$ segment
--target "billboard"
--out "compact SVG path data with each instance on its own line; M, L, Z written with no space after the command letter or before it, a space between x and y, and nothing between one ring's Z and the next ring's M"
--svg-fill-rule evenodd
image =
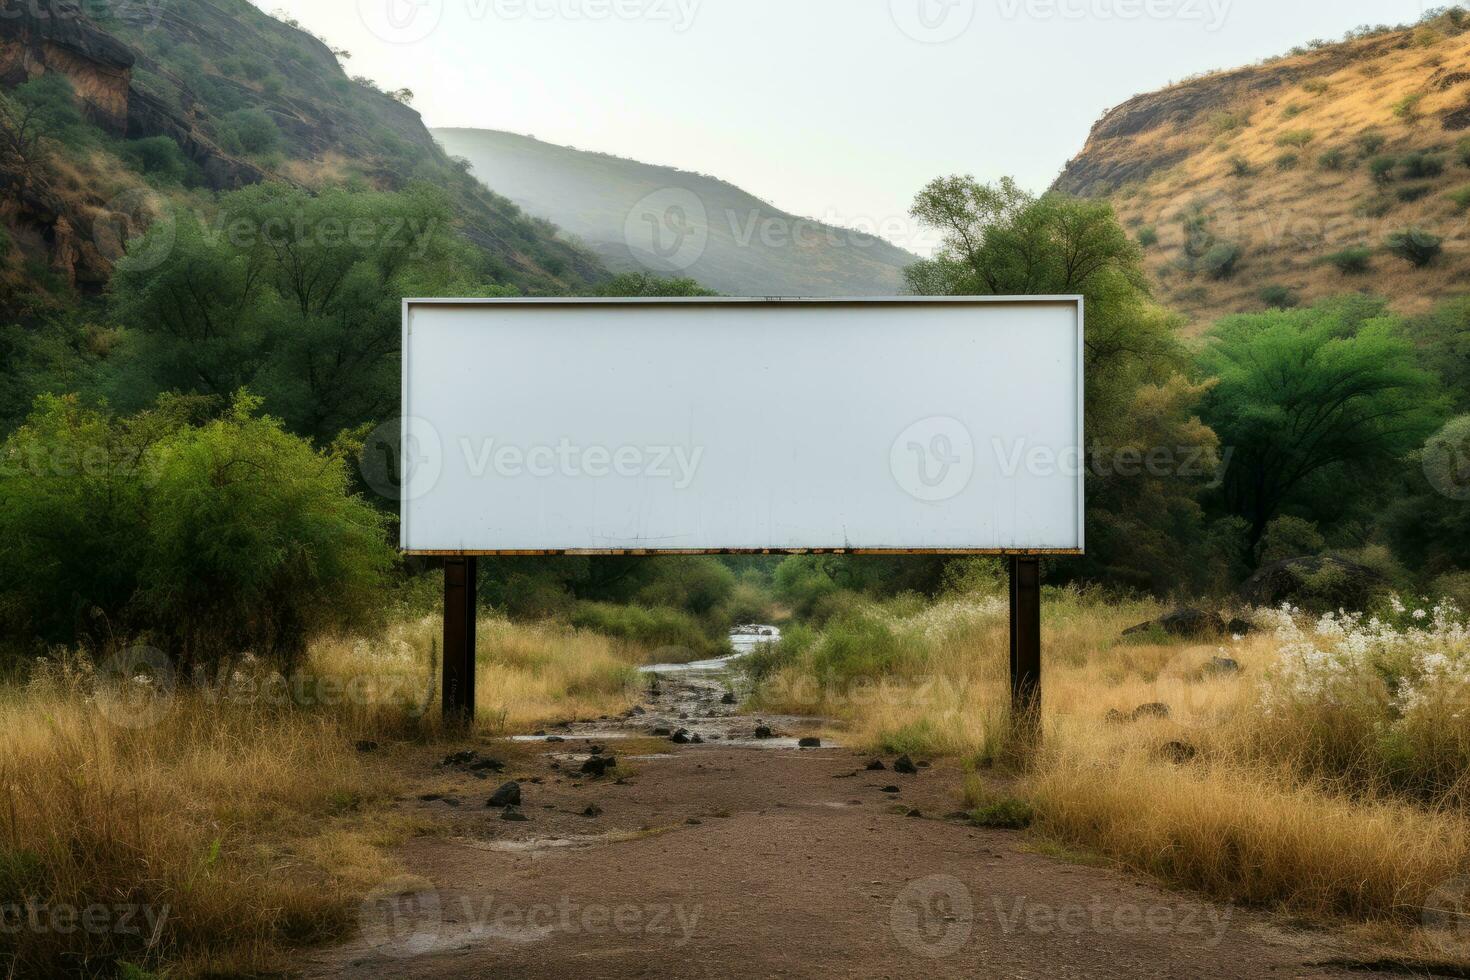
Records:
M1079 554L1084 550L1083 305L1080 297L914 298L849 300L644 299L630 300L406 300L404 304L400 545L408 553L433 555L787 553Z

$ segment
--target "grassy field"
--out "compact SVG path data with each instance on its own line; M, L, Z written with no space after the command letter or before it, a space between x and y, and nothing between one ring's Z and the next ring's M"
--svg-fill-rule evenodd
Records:
M967 800L983 823L1032 826L1041 847L1097 855L1175 886L1354 930L1402 955L1470 962L1464 933L1418 929L1433 895L1456 892L1470 870L1470 635L1453 607L1387 612L1385 621L1256 611L1257 633L1203 645L1154 633L1124 640L1122 630L1157 615L1157 607L1071 591L1053 591L1044 605L1044 747L1029 757L1013 744L1003 706L1007 688L1007 609L1000 596L969 596L927 606L914 603L856 605L817 632L795 629L784 649L752 665L764 709L825 713L842 721L850 739L875 751L963 757L973 765Z
M75 655L36 671L27 684L0 687L0 894L32 896L39 907L93 915L95 928L54 929L48 922L0 931L0 959L16 976L107 975L115 959L152 971L164 963L181 976L281 969L291 950L345 936L356 927L360 896L396 870L385 848L428 829L392 810L403 787L402 755L439 741L434 643L439 621L433 617L403 621L378 638L324 642L313 648L307 667L288 681L247 658L197 691L158 683L118 694L98 683L89 662ZM554 719L597 716L626 709L638 689L635 668L653 651L566 627L519 625L488 617L480 625L481 726L484 734L531 728Z

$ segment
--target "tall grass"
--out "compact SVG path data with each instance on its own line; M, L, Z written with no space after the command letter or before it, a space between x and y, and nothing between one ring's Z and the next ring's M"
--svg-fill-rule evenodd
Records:
M1453 607L1311 620L1290 612L1257 612L1261 633L1207 643L1174 640L1160 633L1124 640L1121 631L1158 613L1148 602L1121 602L1087 592L1049 591L1044 608L1044 742L1021 761L1008 720L1006 604L997 596L952 597L932 606L864 603L835 618L821 631L796 631L754 665L763 707L828 713L846 723L849 738L869 749L958 756L982 771L996 764L1017 763L1008 792L1020 793L1033 808L1037 831L1071 846L1091 849L1140 871L1226 899L1287 909L1302 915L1389 923L1401 932L1416 922L1428 895L1470 869L1470 721L1470 635Z
M201 687L181 687L159 700L116 698L85 657L70 655L36 668L27 684L0 685L0 904L50 910L101 908L115 918L130 909L127 929L0 929L0 974L18 976L111 975L120 961L187 976L283 970L293 949L341 937L355 927L359 897L395 870L383 847L416 828L390 806L401 787L401 768L380 759L400 740L431 741L439 737L435 661L437 617L398 622L379 637L323 641L311 649L306 667L288 680L248 656ZM647 648L560 626L516 625L488 616L479 626L481 729L492 735L566 717L595 717L627 708L640 686L635 666L650 654ZM358 751L364 741L382 742L375 754Z

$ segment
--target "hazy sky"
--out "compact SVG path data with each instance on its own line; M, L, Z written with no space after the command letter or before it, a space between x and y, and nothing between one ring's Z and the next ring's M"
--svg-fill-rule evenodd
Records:
M257 0L264 10L282 10L351 54L348 72L373 78L386 88L410 87L428 125L493 128L717 175L791 212L849 226L884 229L889 237L923 251L922 241L905 241L907 208L916 190L935 175L964 171L989 180L1010 173L1029 189L1042 190L1082 145L1089 128L1106 108L1190 74L1248 63L1316 37L1335 38L1358 24L1415 20L1430 0Z

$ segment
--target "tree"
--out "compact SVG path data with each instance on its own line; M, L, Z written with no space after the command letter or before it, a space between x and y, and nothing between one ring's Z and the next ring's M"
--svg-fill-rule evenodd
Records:
M1470 415L1464 415L1451 420L1428 440L1417 455L1420 466L1411 471L1386 516L1384 523L1397 554L1424 579L1470 568Z
M1470 298L1461 297L1444 301L1431 313L1408 321L1406 331L1418 348L1423 366L1439 375L1453 401L1455 412L1470 412Z
M666 279L644 273L624 273L595 287L591 295L602 297L706 297L720 295L700 285L695 279L679 278Z
M16 87L10 94L0 93L0 180L8 183L6 196L18 200L46 177L51 157L49 144L78 145L86 139L89 129L77 105L72 87L65 77L54 71Z
M906 270L911 291L921 294L976 295L1082 294L1086 304L1085 364L1086 378L1089 557L1076 568L1086 575L1163 592L1199 578L1204 563L1197 552L1206 535L1196 493L1216 467L1217 440L1195 415L1195 407L1205 388L1187 379L1188 357L1174 334L1179 321L1150 300L1139 246L1130 239L1108 203L1053 194L1033 198L1007 178L994 185L982 185L969 176L935 179L917 196L913 216L945 235L935 256Z
M1313 493L1360 499L1373 477L1417 447L1443 417L1443 400L1435 379L1415 363L1415 351L1395 321L1382 316L1382 303L1351 298L1304 309L1234 316L1221 321L1212 331L1200 365L1219 380L1205 398L1203 416L1233 453L1221 490L1225 509L1247 520L1251 547L1258 545L1271 521L1292 503L1313 512Z
M381 610L381 589L396 557L388 544L386 520L349 490L349 470L343 457L319 452L258 411L258 401L241 393L219 417L210 418L206 399L167 396L149 410L127 418L83 408L75 397L40 397L29 420L0 446L0 531L8 545L0 555L0 624L9 643L20 647L83 643L96 647L134 639L161 647L182 669L212 665L246 650L277 659L288 668L314 636L326 631L372 623Z
M392 416L398 410L401 297L417 295L506 295L513 290L483 285L480 255L455 233L450 205L439 191L421 185L399 193L329 191L317 196L278 184L265 184L224 196L217 216L205 220L187 214L155 225L116 270L111 311L128 336L130 359L118 366L114 387L117 400L126 403L130 393L176 390L226 397L242 386L258 393L272 414L284 419L291 430L325 442L343 430Z

